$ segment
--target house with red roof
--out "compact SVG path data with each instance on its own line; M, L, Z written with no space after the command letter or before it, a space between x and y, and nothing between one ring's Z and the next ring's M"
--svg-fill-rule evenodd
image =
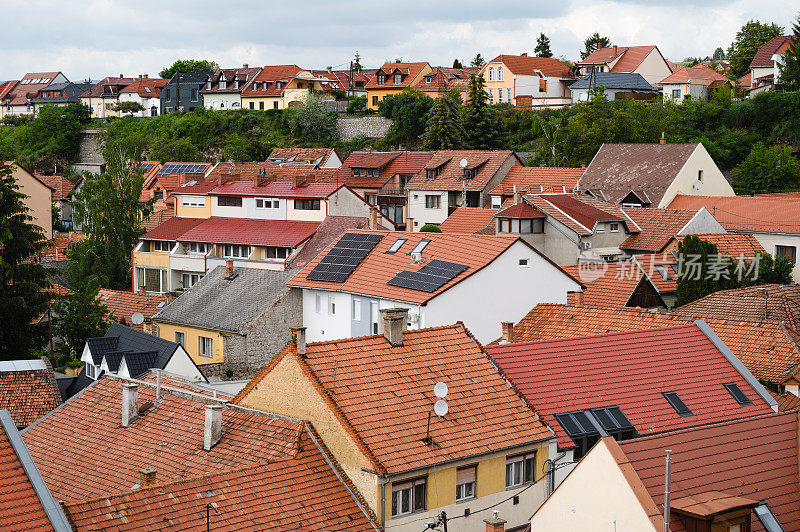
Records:
M270 154L266 162L277 163L290 163L306 165L311 165L316 169L338 169L343 165L339 155L334 148L293 148L275 148Z
M673 64L665 59L656 45L634 46L614 46L597 49L588 56L575 64L581 76L585 76L591 72L633 73L640 74L650 85L655 85L674 72Z
M600 438L610 436L619 441L631 440L646 435L777 412L777 402L704 321L698 320L688 325L536 342L504 343L487 346L487 352L503 373L557 435L556 448L551 450L551 456L562 455L552 463L555 485L561 482L573 464L582 458Z
M663 310L667 308L667 304L654 284L638 264L632 261L627 260L616 262L595 262L564 266L564 270L584 284L586 288L581 292L573 292L568 294L567 304L574 304L607 307L632 307L645 308L653 310Z
M695 100L708 101L712 93L711 91L724 85L730 86L730 80L720 72L702 63L689 67L683 66L663 79L659 81L663 95L663 99L678 102L688 98Z
M62 400L50 361L45 357L39 359L11 360L0 361L0 410L8 411L15 425L20 429L32 424L37 420L61 404Z
M625 441L609 436L602 437L542 506L531 516L531 530L602 532L614 526L619 530L691 532L704 530L776 532L800 530L800 498L797 487L798 469L798 420L797 411L724 421ZM668 464L670 474L664 475Z
M556 108L571 104L572 100L569 86L577 80L567 65L557 58L535 57L524 53L520 55L499 55L484 65L478 75L484 77L490 104L499 103L509 103L517 107L532 108Z
M245 64L240 68L220 69L210 75L204 88L200 91L203 96L203 104L207 109L216 110L236 110L242 108L242 94L250 85L255 77L261 72L261 68L252 68Z
M748 96L753 96L760 93L774 90L775 86L780 74L780 67L783 63L783 56L792 44L793 40L793 35L775 37L760 47L756 52L750 65L750 86L748 92Z
M423 77L423 80L415 88L435 99L451 91L455 91L460 95L462 102L466 103L468 99L469 85L470 77L478 73L480 69L476 67L455 68L441 67L432 67L432 71Z
M348 231L319 254L289 281L287 285L303 290L303 322L310 340L317 341L356 337L378 332L380 309L401 307L409 310L408 325L413 328L436 326L461 320L480 342L489 341L500 334L498 317L505 316L504 321L519 319L535 304L541 302L566 302L568 292L583 290L582 284L517 235L491 236L444 233ZM514 298L496 297L505 292L516 294Z
M112 76L107 77L96 83L79 96L82 103L90 108L92 118L119 117L121 113L114 109L119 100L119 95L127 86L136 81L136 78L125 77L121 73L118 77Z
M399 94L403 89L414 88L424 81L425 77L434 71L428 62L387 62L377 69L364 87L367 93L367 108L377 110L379 102L389 96Z
M241 93L241 103L243 108L263 110L272 109L282 109L299 105L309 94L320 91L324 91L323 83L309 71L296 65L270 65L262 67L258 74L254 76Z
M585 170L585 166L578 168L535 166L524 166L514 165L508 172L501 182L489 192L492 208L498 209L505 201L513 198L515 193L525 194L554 193L570 193L574 191L580 178Z
M344 91L349 96L366 96L366 91L365 87L370 78L374 75L377 69L363 69L359 71L341 70L335 70L329 68L325 70L311 70L312 74L318 78L327 89Z
M128 114L133 116L144 117L150 117L159 115L160 103L160 91L169 81L168 79L152 78L145 74L139 77L119 91L118 102L131 102L138 103L143 107L143 111L137 111Z
M40 90L45 88L52 84L64 84L70 81L60 72L41 72L39 73L27 73L17 82L9 82L0 94L0 105L2 105L2 116L11 115L25 115L34 113L34 106L33 101L38 95Z

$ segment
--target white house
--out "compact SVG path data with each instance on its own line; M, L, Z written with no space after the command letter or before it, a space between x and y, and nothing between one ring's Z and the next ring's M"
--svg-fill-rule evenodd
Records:
M704 64L701 63L692 67L681 67L669 76L659 82L662 90L664 100L679 102L687 98L707 101L710 96L709 90L726 84L730 84L730 80L720 73Z
M409 308L408 328L415 329L462 322L480 342L490 342L500 335L500 321L518 321L535 305L542 302L565 303L569 292L582 291L581 284L521 238L439 233L390 233L371 231L350 231L316 257L287 284L303 291L303 323L310 341L332 340L379 333L379 310L389 308Z
M144 117L158 116L160 105L160 91L166 84L170 80L157 78L152 80L146 75L139 75L139 78L121 90L118 97L118 102L132 102L139 103L144 109L140 111L129 113L133 116Z
M236 110L242 108L242 92L250 85L252 81L261 70L260 68L251 68L245 63L242 68L226 69L221 69L210 75L204 88L200 91L203 96L203 105L207 108L213 110Z
M617 73L631 73L640 74L650 85L655 84L672 73L673 69L673 64L666 60L655 45L635 46L614 46L598 49L575 65L579 70L580 75L587 75L593 70L600 73L606 72Z

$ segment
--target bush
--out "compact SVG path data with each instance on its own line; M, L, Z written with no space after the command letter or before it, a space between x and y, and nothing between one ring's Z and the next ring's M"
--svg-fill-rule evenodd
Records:
M287 121L292 132L302 143L325 146L331 144L336 138L336 113L326 109L319 99L310 95L299 107L289 110Z
M423 226L419 231L420 232L437 233L442 233L442 232L441 228L437 225L429 223L424 225Z
M367 104L367 96L360 96L358 97L353 97L349 102L346 108L346 112L348 115L352 115L365 109Z
M768 147L759 141L753 148L745 160L738 166L734 172L736 186L746 188L758 193L771 193L796 188L800 179L800 168L797 161L792 157L790 148L779 146Z

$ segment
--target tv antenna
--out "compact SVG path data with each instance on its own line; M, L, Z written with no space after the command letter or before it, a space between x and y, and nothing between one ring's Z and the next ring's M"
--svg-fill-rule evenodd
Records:
M432 410L428 412L426 436L423 440L427 445L434 445L430 433L430 428L431 414L434 413L443 420L449 411L449 407L447 402L443 399L447 396L448 391L448 387L446 383L439 381L434 386L434 395L438 398L435 402Z

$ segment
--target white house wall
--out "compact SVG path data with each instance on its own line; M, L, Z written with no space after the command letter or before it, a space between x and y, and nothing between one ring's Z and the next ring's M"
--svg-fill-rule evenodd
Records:
M369 205L362 198L349 188L342 187L338 190L327 199L328 215L335 216L367 217L369 214Z
M442 223L448 216L449 209L448 202L448 191L422 190L409 190L408 195L407 207L408 217L414 219L414 224L413 231L417 231L426 224L430 223L438 225ZM440 197L439 204L439 208L426 208L426 195L436 195Z
M203 103L205 107L211 110L236 110L241 109L242 101L240 93L203 93Z
M724 227L720 224L706 208L702 207L688 223L679 231L678 235L701 234L722 234L727 232Z
M666 208L678 194L691 195L720 196L735 196L734 191L707 151L702 144L698 144L683 166L665 192L657 208ZM693 185L698 179L698 174L700 170L704 171L701 189L696 189Z
M335 151L336 150L332 150L328 157L320 167L323 168L332 168L336 169L341 168L342 162Z
M196 365L192 362L191 358L182 346L179 346L168 362L164 369L166 372L183 377L190 380L204 382L208 382L198 369Z
M777 245L786 246L794 246L797 254L800 250L800 234L772 233L753 233L753 235L760 244L764 247L765 251L775 257ZM796 264L792 273L792 278L795 283L800 283L800 265Z
M654 86L667 77L672 74L672 72L662 56L655 47L645 58L634 70L633 72L641 75L649 83Z

